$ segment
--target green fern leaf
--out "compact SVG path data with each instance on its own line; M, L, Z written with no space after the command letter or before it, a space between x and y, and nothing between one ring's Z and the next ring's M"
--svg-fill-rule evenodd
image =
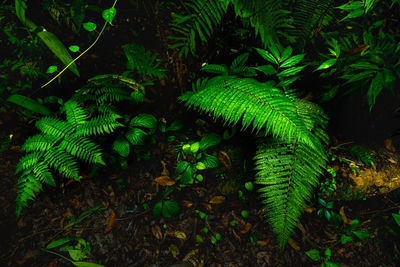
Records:
M16 167L15 174L17 174L23 171L24 170L30 169L38 163L41 158L42 153L34 152L32 153L27 154L23 157L22 157Z
M271 225L278 238L281 248L285 245L298 222L302 212L302 208L307 200L311 198L314 186L318 185L318 176L322 174L327 158L318 151L304 143L298 142L292 139L293 142L276 138L274 139L265 139L263 143L259 144L257 154L255 158L257 168L256 183L265 186L260 189L261 197L266 199L261 203L265 204L266 214ZM319 141L315 140L316 144Z
M252 124L252 128L257 131L264 130L267 134L271 133L275 136L288 139L295 138L313 147L313 142L310 137L310 133L307 130L302 119L297 116L296 107L279 89L273 87L271 83L261 83L253 79L242 78L242 79L233 78L220 80L214 78L208 83L206 88L198 92L180 96L180 100L185 101L187 106L193 106L198 108L207 112L213 113L214 117L222 117L227 123L237 124L241 118L243 127L246 128Z
M58 148L67 152L81 160L87 162L91 164L99 164L106 165L102 159L102 153L98 144L85 137L74 136L63 139Z
M67 101L64 105L66 112L66 117L68 122L74 127L85 122L88 118L86 113L84 109L78 104L78 102L71 100L72 101Z
M36 122L36 126L39 130L48 135L52 135L58 137L65 137L71 135L74 131L75 130L73 126L69 123L60 120L56 118L44 117Z
M29 200L34 200L36 196L35 193L39 192L42 190L42 186L40 183L33 174L29 174L27 175L22 175L18 180L17 184L18 186L16 202L16 213L17 217L19 217L21 212L24 207L27 207L28 204L27 204Z
M79 136L88 136L108 134L112 133L117 127L123 126L122 124L116 121L117 119L121 118L121 116L117 114L106 114L95 117L89 120L82 124L78 125L76 135Z
M27 139L21 149L27 152L38 151L46 151L55 145L60 139L59 137L50 135L49 135L38 134L34 136Z
M72 156L66 152L57 147L53 148L52 148L45 153L43 157L45 162L50 166L59 172L59 174L67 178L71 178L76 180L79 181L79 168L76 159Z

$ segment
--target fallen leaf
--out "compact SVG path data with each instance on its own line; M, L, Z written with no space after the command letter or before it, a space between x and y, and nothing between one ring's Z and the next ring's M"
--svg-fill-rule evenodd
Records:
M300 250L300 247L294 240L290 238L288 241L288 244L294 249L298 251Z
M244 227L240 232L241 234L245 234L252 228L252 224L248 223L247 222L244 226Z
M188 200L184 200L182 201L181 202L181 206L189 208L193 206L193 202Z
M178 247L176 245L172 244L169 246L169 250L172 255L176 260L177 258L177 254L178 256L180 252Z
M261 246L265 246L269 244L271 241L270 239L266 239L264 240L259 240L258 239L257 244Z
M389 158L388 160L390 163L397 164L397 161L392 158Z
M112 209L111 214L108 225L104 232L104 234L106 234L112 230L112 229L115 225L116 219L116 215L114 211Z
M51 262L50 262L48 267L57 267L58 261L53 261Z
M306 234L307 231L306 230L302 224L300 223L299 222L297 226L303 234Z
M211 204L223 204L221 203L225 202L225 197L223 196L215 196L208 202Z
M240 241L241 239L239 235L237 234L235 230L232 230L233 233L236 238Z
M160 176L156 178L155 177L155 182L161 185L162 186L171 186L175 184L176 182L176 181L172 179L168 176Z
M303 207L304 212L308 213L312 213L315 209L315 208L308 206L304 206L306 207Z
M163 236L161 230L161 229L158 225L154 225L153 227L152 225L152 233L156 239L161 240Z
M344 223L344 224L348 224L349 222L345 214L344 210L344 206L342 206L339 211L339 215L341 216Z
M78 199L74 198L75 199L70 199L69 202L76 207L79 207L80 205L80 203Z
M324 232L330 239L335 240L337 239L336 235L330 233L324 230Z
M178 238L179 239L184 240L188 239L187 238L186 234L182 231L175 231L174 234L174 236Z
M220 162L228 172L232 171L232 164L231 160L229 156L226 152L222 151L219 151L217 157Z

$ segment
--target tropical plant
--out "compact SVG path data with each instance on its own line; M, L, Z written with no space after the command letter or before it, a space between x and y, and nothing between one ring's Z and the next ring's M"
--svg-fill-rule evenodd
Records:
M321 109L316 105L303 99L298 99L290 86L297 74L305 67L296 65L302 60L303 55L292 56L292 48L280 49L273 47L272 51L257 49L258 53L266 60L276 65L276 69L270 65L265 65L253 68L267 75L275 74L279 82L271 80L260 82L253 78L241 78L225 72L221 75L198 83L202 86L195 91L184 93L180 98L187 106L197 108L211 114L216 118L221 117L225 123L233 125L241 122L243 129L250 128L258 134L259 140L257 153L255 157L257 174L256 183L263 186L260 190L268 219L274 229L282 248L299 220L305 202L311 198L313 187L318 184L318 176L322 174L327 159L323 145L327 140L327 136L323 131L327 122L326 117Z
M16 214L19 216L23 208L27 206L27 201L35 199L35 193L42 191L42 182L54 186L56 184L51 171L52 168L60 175L70 179L80 181L79 172L78 160L91 164L105 164L102 158L102 153L99 146L91 137L111 133L118 127L123 125L116 120L121 117L114 113L100 114L90 117L88 112L76 101L70 100L65 103L63 107L65 110L66 120L53 117L44 117L36 122L36 126L41 133L27 139L21 149L28 153L20 159L15 172L20 175L18 182L18 188L16 200Z

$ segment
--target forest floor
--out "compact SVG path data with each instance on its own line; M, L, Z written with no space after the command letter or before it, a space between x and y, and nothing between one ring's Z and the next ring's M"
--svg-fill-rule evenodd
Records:
M13 133L12 141L0 154L0 209L0 266L72 266L70 261L41 249L51 242L63 237L81 237L90 244L90 256L85 261L112 266L320 266L325 260L313 261L305 252L315 249L323 256L326 249L330 249L332 254L330 261L343 266L400 266L400 230L396 228L391 214L398 212L400 204L400 192L392 190L398 187L400 172L397 166L400 161L400 153L396 151L393 144L378 141L366 148L374 153L372 160L375 166L369 166L348 154L349 147L357 145L357 141L341 150L336 147L344 141L331 136L332 142L330 148L338 157L350 161L331 161L332 168L337 173L338 191L327 200L335 202L331 211L338 213L345 222L342 227L337 227L318 215L317 203L312 203L306 208L301 220L285 249L281 250L274 234L263 217L262 206L255 193L240 198L236 192L243 188L243 179L251 181L251 177L234 178L239 173L230 173L223 179L211 172L204 172L204 182L191 185L173 193L173 198L182 206L179 215L171 218L154 217L150 209L160 197L162 188L155 178L169 175L173 177L176 164L175 143L167 142L164 136L158 137L156 143L148 147L149 159L131 163L126 169L105 169L101 174L91 177L88 169L83 171L83 182L66 182L59 188L46 188L22 213L20 219L15 216L16 177L13 170L23 153L19 150L26 137L32 135L34 126L13 112L2 112L0 116L0 140L5 140ZM92 56L83 57L79 63L80 71L87 76L109 73L115 68L119 57L110 56L110 52L133 40L120 32L130 29L137 32L135 37L145 45L150 43L163 60L169 71L167 81L158 81L155 87L149 90L146 103L140 106L138 111L152 111L158 118L165 117L170 121L177 119L184 121L192 139L198 139L206 132L223 132L222 128L208 118L189 111L175 99L188 85L188 69L195 65L198 70L201 63L181 60L174 56L167 56L166 36L170 34L162 15L152 16L148 8L142 16L136 16L136 26L122 24L129 14L121 12L115 24L92 52ZM222 146L220 151L230 151L234 149L247 156L249 143L240 134ZM360 222L356 230L370 233L368 237L360 239L348 229L354 219ZM343 235L352 236L352 241L342 244ZM192 123L200 117L206 122L201 125ZM208 215L207 221L200 217L198 210ZM216 233L220 234L221 240L211 240ZM242 216L242 210L247 210L250 216ZM56 252L66 257L69 253Z

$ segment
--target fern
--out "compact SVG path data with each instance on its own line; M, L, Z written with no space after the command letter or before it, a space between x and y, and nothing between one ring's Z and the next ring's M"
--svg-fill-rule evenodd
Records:
M280 81L276 86L274 81L262 82L249 78L239 78L220 71L219 76L203 81L199 80L193 86L194 91L183 94L180 98L189 107L194 107L211 114L215 117L221 117L226 123L233 124L241 123L243 128L250 128L259 134L260 140L255 158L257 174L256 183L263 186L260 190L267 217L282 247L286 244L301 215L305 202L311 198L313 187L318 184L318 176L322 174L327 160L324 148L324 144L328 141L328 137L324 130L327 124L327 118L321 108L310 102L298 99L294 90L289 87L296 75L303 67L295 67L305 55L292 56L292 49L288 47L284 49L270 46L271 52L260 49L256 50L263 58L275 65L275 69L271 64L253 68L269 76L275 73Z
M173 21L170 25L172 26L172 30L179 34L168 38L176 42L169 47L172 48L180 47L180 54L187 56L189 52L195 55L197 38L203 43L207 43L208 39L212 36L215 27L219 25L224 14L225 14L227 6L224 1L214 0L187 0L185 3L186 14L173 14Z
M16 167L16 174L20 174L18 181L18 188L16 202L16 214L19 216L23 208L27 206L27 202L34 199L36 194L42 190L42 182L54 186L56 185L52 174L51 169L55 170L58 174L67 178L74 179L79 181L79 171L78 160L86 162L90 164L105 164L102 158L102 153L98 144L91 140L89 136L111 133L116 127L123 126L117 120L121 116L113 114L92 117L88 119L87 111L74 100L70 100L64 104L64 108L66 115L66 120L62 120L57 118L45 117L36 122L36 126L41 133L27 139L25 143L22 147L28 154L20 159L20 161Z

